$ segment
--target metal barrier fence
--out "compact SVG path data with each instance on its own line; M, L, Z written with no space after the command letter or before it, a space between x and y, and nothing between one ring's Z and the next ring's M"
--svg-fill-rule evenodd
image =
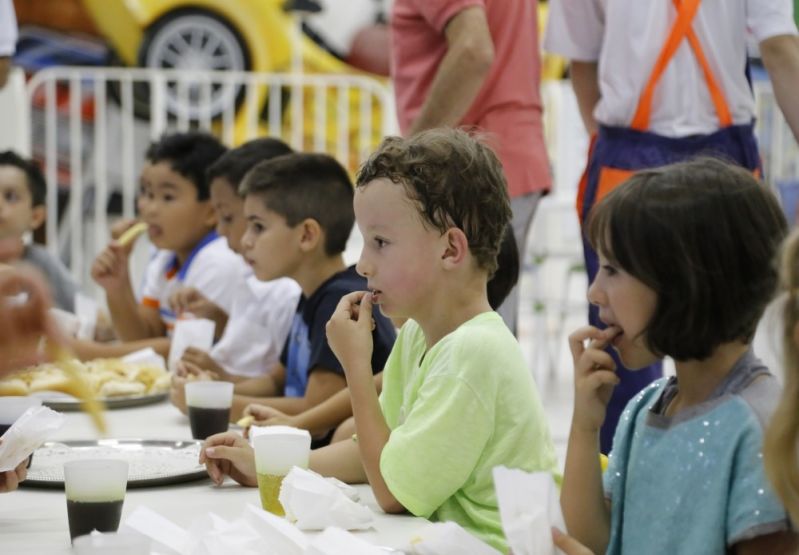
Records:
M230 146L263 135L282 138L296 149L330 153L353 171L386 135L397 133L392 94L386 83L364 76L337 74L293 74L217 73L118 68L53 67L34 74L27 86L28 103L31 108L31 152L42 161L48 183L46 237L49 251L65 260L79 283L86 281L86 268L108 239L108 212L133 217L138 178L146 146L165 132L198 129L210 131Z
M166 131L198 129L210 130L228 145L236 145L254 137L266 135L282 138L296 149L328 152L354 171L385 135L397 133L392 92L386 83L368 77L344 74L295 74L207 73L121 68L54 67L36 73L26 86L31 116L31 153L44 164L48 185L46 237L49 251L65 260L80 284L88 285L88 266L107 241L109 215L133 216L140 167L148 144ZM545 132L556 185L552 200L559 210L569 210L585 158L586 139L569 81L548 82L543 85ZM779 192L789 218L795 215L799 197L799 149L780 113L768 82L755 84L757 131L763 157L765 180ZM570 232L554 229L552 237L573 236Z

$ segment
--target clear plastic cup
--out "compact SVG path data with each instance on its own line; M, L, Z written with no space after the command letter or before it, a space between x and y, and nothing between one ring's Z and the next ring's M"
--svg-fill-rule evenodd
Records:
M64 463L64 480L71 540L96 530L102 532L116 532L119 526L128 478L128 464L125 460L109 459L83 459Z
M201 381L185 383L185 395L191 429L193 438L203 440L212 435L227 431L230 419L230 410L232 403L234 386L231 382L217 381Z
M262 427L252 439L255 456L257 479L262 506L266 510L279 516L284 516L285 512L278 499L283 480L294 465L303 468L308 467L310 453L311 437L309 431L285 426Z

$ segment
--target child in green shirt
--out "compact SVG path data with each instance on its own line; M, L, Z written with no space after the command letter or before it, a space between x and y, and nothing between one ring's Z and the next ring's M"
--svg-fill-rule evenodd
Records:
M350 481L368 480L381 507L388 513L408 512L437 521L453 520L500 550L508 552L501 526L491 470L499 465L531 471L555 471L556 459L538 393L517 341L488 303L485 285L497 267L497 252L511 214L502 168L493 151L460 130L432 130L407 139L388 138L359 172L354 204L357 223L365 242L357 270L368 279L368 290L345 295L327 325L328 341L346 372L358 437L312 452L310 466L319 473ZM209 438L201 456L214 480L221 482L224 470L241 483L256 485L251 451L243 440L225 434ZM376 394L370 365L373 304L394 321L406 319L385 367L381 397Z

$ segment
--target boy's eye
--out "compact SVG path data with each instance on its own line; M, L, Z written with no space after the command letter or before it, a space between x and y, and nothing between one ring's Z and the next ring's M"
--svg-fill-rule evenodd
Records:
M377 247L380 248L384 247L387 243L387 241L381 238L375 238L374 241Z
M4 195L4 200L7 202L11 203L19 201L20 197L16 191L7 191Z
M164 195L163 196L163 200L166 202L170 202L174 200L175 200L175 196L171 194L166 194Z

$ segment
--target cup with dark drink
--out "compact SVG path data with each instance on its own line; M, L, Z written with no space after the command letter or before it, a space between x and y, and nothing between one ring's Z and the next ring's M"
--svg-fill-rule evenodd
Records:
M17 419L31 407L37 407L42 405L41 399L34 397L7 396L9 397L0 397L0 439L4 435ZM30 467L33 456L32 454L28 459L27 467Z
M209 436L227 431L230 418L230 413L233 397L234 383L220 381L200 381L185 383L185 395L191 429L193 438L204 440Z
M100 532L116 532L119 526L128 478L128 464L125 460L107 459L83 459L64 463L64 479L70 535L72 540L96 530Z

